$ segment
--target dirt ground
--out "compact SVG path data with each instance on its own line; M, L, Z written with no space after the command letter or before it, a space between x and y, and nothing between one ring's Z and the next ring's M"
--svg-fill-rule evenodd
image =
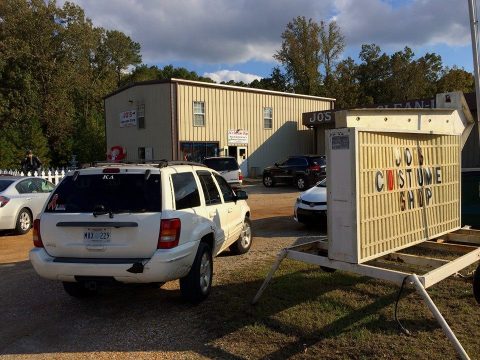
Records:
M236 294L241 293L242 279L237 275L244 269L271 262L280 249L293 243L299 238L304 239L322 234L322 228L309 229L295 222L292 217L294 202L299 193L294 188L284 187L266 189L261 185L246 186L252 213L252 226L254 234L254 241L250 252L241 256L232 256L227 253L215 258L213 288L210 297L203 303L194 307L181 300L177 281L168 283L159 289L136 286L118 289L109 289L98 297L86 300L74 299L65 294L60 283L43 279L37 276L28 260L28 252L32 246L31 233L21 236L15 236L0 232L0 358L30 359L125 358L157 358L161 359L196 358L240 358L227 350L232 342L222 347L222 338L232 334L222 333L221 326L214 337L203 327L220 301L229 301L229 293ZM234 300L249 302L250 298ZM250 358L247 352L243 358Z

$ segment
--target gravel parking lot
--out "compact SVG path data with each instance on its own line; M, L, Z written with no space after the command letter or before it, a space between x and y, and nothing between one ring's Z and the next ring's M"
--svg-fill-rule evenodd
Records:
M180 297L178 282L167 283L161 289L143 286L134 286L104 289L98 297L85 300L73 299L64 292L60 283L45 280L36 275L28 260L28 252L32 246L31 233L23 236L15 236L0 232L0 358L44 359L97 358L163 358L239 358L220 346L223 337L217 334L215 339L205 328L204 324L219 303L229 298L229 293L238 294L243 280L236 275L243 269L270 261L280 249L293 243L299 238L304 239L322 234L322 228L308 229L292 219L293 204L299 192L288 187L265 188L261 185L247 185L246 189L249 194L248 202L252 210L254 241L250 252L241 256L233 256L226 252L214 261L214 282L211 295L205 302L195 307L186 303ZM235 300L249 302L251 298Z

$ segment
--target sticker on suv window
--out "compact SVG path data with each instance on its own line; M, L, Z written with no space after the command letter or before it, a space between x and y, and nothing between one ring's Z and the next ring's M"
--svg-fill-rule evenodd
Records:
M48 205L47 204L47 209L50 210L56 210L58 198L58 194L55 194L52 198Z

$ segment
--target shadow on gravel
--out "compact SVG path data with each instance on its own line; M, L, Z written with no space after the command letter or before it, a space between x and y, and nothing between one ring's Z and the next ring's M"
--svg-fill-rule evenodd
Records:
M327 226L325 221L320 221L317 223L313 223L308 226L294 221L293 216L278 216L252 220L252 230L255 237L292 237L310 235L325 235L327 231Z
M285 358L302 353L306 345L314 344L323 339L334 337L358 324L375 330L379 326L377 317L370 320L371 314L393 304L397 292L395 287L390 295L372 298L372 302L365 306L348 312L346 316L337 318L318 331L310 333L302 327L282 322L277 318L278 313L305 303L309 303L340 287L348 287L352 292L361 291L357 286L369 282L368 278L339 273L318 278L311 278L309 270L277 275L256 306L249 305L264 278L242 281L243 275L237 282L213 286L211 296L200 305L194 306L184 302L177 287L173 289L155 289L150 286L128 286L102 289L98 296L83 300L74 299L65 294L60 282L44 280L37 276L29 262L0 265L0 309L0 354L58 354L88 353L104 351L121 352L190 351L210 358L235 359L240 357L220 347L216 341L229 341L228 336L249 326L254 326L259 323L287 336L295 335L297 340L282 344L265 358ZM378 329L383 332L386 325L392 333L398 333L391 322ZM340 298L334 301L333 306L345 306Z

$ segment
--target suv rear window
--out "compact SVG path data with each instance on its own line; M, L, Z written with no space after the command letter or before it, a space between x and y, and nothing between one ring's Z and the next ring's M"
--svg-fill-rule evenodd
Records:
M219 172L224 171L231 171L238 170L239 168L238 164L235 159L231 158L217 158L213 159L206 159L204 160L204 164L208 167L213 169Z
M321 166L326 165L326 158L324 157L318 157L314 158L310 158L311 162L314 162Z
M76 180L71 176L67 176L61 183L53 194L48 203L45 212L60 212L65 213L88 212L93 212L96 207L103 205L106 211L119 212L130 212L134 213L143 212L161 212L161 192L160 175L156 174L151 174L147 180L145 174L96 174L94 175L79 175Z

